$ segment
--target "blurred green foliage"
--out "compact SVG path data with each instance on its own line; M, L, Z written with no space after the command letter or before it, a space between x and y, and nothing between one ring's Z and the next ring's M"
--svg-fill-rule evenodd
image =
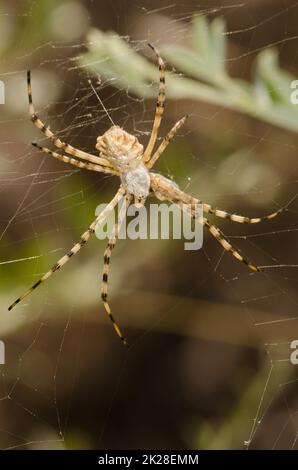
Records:
M279 67L277 50L269 49L264 50L258 54L255 64L254 77L252 83L239 79L230 77L227 67L228 62L227 53L226 26L223 18L216 18L210 24L202 14L193 18L191 35L193 39L193 45L192 49L170 44L161 46L160 51L163 57L184 75L168 74L167 79L167 95L172 98L179 99L190 99L202 101L222 106L248 115L288 130L298 131L298 108L291 103L291 83L295 78ZM112 32L105 33L97 29L90 29L88 36L88 52L79 57L79 63L95 74L100 74L106 79L111 80L111 84L120 88L126 88L142 97L153 97L156 93L149 85L156 77L156 66L143 57L124 39Z

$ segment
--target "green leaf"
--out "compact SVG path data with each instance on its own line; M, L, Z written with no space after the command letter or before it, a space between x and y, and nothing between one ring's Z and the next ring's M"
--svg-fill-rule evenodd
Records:
M214 19L210 26L210 30L212 39L212 48L213 52L212 56L214 64L214 67L219 74L226 75L226 35L225 37L226 30L225 23L222 18L219 17Z
M263 81L263 86L266 86L272 101L282 102L286 105L291 106L290 96L292 91L290 85L293 78L290 74L280 69L279 66L278 54L276 50L268 49L261 52L258 56L257 61L256 76L259 81Z
M207 20L205 16L201 15L196 15L193 20L193 24L192 28L193 46L194 50L201 58L205 63L208 63L212 54L213 46L209 29L209 25Z

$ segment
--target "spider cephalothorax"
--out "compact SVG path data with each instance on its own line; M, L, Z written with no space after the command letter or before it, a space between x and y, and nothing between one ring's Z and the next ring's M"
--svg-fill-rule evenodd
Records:
M113 126L101 136L97 138L96 148L99 152L99 157L75 148L59 139L39 118L35 112L32 100L30 70L27 75L29 110L32 122L46 135L57 148L65 152L66 154L56 152L33 143L39 149L56 159L75 166L120 177L121 185L113 199L81 236L79 241L39 280L16 300L9 308L9 311L36 288L70 260L89 239L96 229L124 197L126 201L125 209L130 204L133 196L135 201L145 203L149 191L161 200L166 200L179 205L184 210L208 229L211 234L227 252L231 253L237 260L245 264L253 271L261 270L245 258L232 246L219 229L212 224L196 210L199 204L204 213L208 213L240 223L258 223L266 219L271 219L281 212L280 210L262 218L250 218L235 214L231 214L213 207L182 191L175 182L151 171L151 169L185 121L186 116L179 120L168 133L154 153L153 151L156 141L161 120L164 111L165 93L165 66L157 50L149 44L157 56L160 74L159 89L153 126L149 141L145 149L135 136L128 133L118 126ZM113 324L115 331L125 344L126 341L113 317L107 298L108 294L108 276L111 253L116 243L121 225L127 212L121 209L116 223L104 253L104 260L101 295L106 311Z

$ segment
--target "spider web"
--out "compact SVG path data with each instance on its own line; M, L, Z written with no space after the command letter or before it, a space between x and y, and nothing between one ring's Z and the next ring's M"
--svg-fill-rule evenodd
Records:
M220 208L254 217L284 208L281 217L256 225L241 225L219 219L211 219L247 257L263 268L264 273L253 273L237 262L206 234L202 250L186 252L182 240L129 240L119 242L113 255L110 278L111 304L116 317L131 342L130 350L125 351L105 317L99 294L104 241L94 239L58 274L10 313L5 310L23 290L38 280L43 273L69 249L94 218L96 205L109 201L117 188L117 181L111 177L74 169L32 149L30 141L48 143L28 119L25 71L29 66L32 70L33 97L38 114L64 141L94 154L96 138L110 126L109 118L95 96L88 80L92 80L111 118L145 143L151 131L155 101L136 97L129 88L115 89L112 80L92 75L78 64L78 58L86 49L86 34L90 24L102 30L113 30L128 40L134 49L149 56L145 43L149 39L159 44L167 37L177 44L190 34L189 23L194 14L224 17L227 23L231 74L250 81L255 52L278 44L284 68L296 73L298 66L295 23L298 13L298 4L291 2L207 2L199 5L192 1L181 3L134 1L119 1L100 9L96 2L61 2L45 8L43 2L29 2L24 11L13 11L7 2L0 13L0 20L8 35L3 46L3 69L0 77L6 84L6 102L1 108L1 244L2 314L0 322L0 339L5 343L6 361L1 367L1 418L0 440L2 449L77 448L201 448L297 449L298 426L297 367L290 362L291 342L298 339L297 290L297 183L296 166L297 140L295 134L226 109L188 100L168 100L160 135L164 134L183 114L190 113L189 122L159 161L158 169L163 175L174 178L181 188Z

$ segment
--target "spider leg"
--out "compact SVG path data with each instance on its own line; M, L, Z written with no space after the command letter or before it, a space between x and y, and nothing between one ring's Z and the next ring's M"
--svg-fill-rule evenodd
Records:
M216 216L224 219L228 219L234 222L241 223L255 224L263 221L272 219L274 218L282 212L282 209L279 209L279 210L275 212L262 217L256 218L250 218L245 216L234 214L229 213L225 211L215 208L208 204L203 203L199 201L197 202L201 204L202 204L203 211L206 213L214 214Z
M63 154L60 154L45 147L39 145L35 143L32 143L33 146L37 148L41 151L47 154L60 161L76 166L76 167L104 173L111 174L119 174L111 168L109 168L92 163L88 162L80 161Z
M101 289L101 298L103 302L106 312L110 319L117 334L125 345L128 346L128 344L115 320L108 302L107 300L108 296L108 280L110 265L110 260L112 252L116 244L119 235L120 229L126 215L126 211L129 205L130 201L129 199L126 199L126 203L119 209L118 219L114 226L111 236L109 239L107 246L104 252L104 261L102 278Z
M67 153L78 158L101 165L110 167L111 166L110 162L106 159L92 155L88 153L81 150L77 149L70 145L60 140L43 122L37 115L33 103L32 94L31 77L31 73L29 69L27 72L27 86L29 105L29 112L31 120L36 127L48 138L49 138L56 147L61 149Z
M157 138L159 128L164 110L165 94L165 65L158 51L152 44L148 44L155 53L158 61L160 74L158 96L156 106L155 116L151 135L149 141L145 150L142 158L144 162L148 161L149 159Z
M164 151L179 129L185 122L188 116L185 116L177 122L164 138L157 150L146 164L147 168L151 169L155 163Z
M201 216L197 217L196 210L192 208L194 205L192 204L191 214L192 218L196 218L199 222L208 229L211 234L226 251L230 253L239 261L243 263L248 266L251 270L259 272L261 269L254 265L247 259L242 256L230 243L221 231L215 225L211 224L207 218ZM178 201L179 206L185 211L185 209L190 207L181 201Z
M68 253L58 260L47 273L42 276L36 283L21 295L7 310L12 310L18 303L29 295L34 290L40 285L47 280L57 271L61 268L70 260L73 255L77 254L82 247L86 244L90 237L95 231L97 227L107 216L113 209L117 204L123 196L125 192L121 186L111 201L101 213L97 217L94 221L88 228L81 236L79 241L72 247Z
M254 265L248 260L241 255L228 241L221 231L214 225L209 222L207 218L203 217L202 217L198 219L200 223L207 227L212 236L215 238L226 251L231 253L237 260L243 263L248 266L251 270L256 271L262 271L258 267Z
M203 212L212 214L220 218L227 219L239 223L254 224L273 219L281 213L283 210L282 208L275 212L262 217L254 218L249 217L227 212L213 207L211 205L207 204L200 200L187 195L182 192L180 195L184 203L189 204L195 204L195 205L199 204L202 208Z
M173 182L161 177L159 174L150 172L151 181L151 185L154 192L163 193L165 198L173 202L181 203L192 206L199 205L203 208L203 212L213 214L221 218L228 219L234 222L241 223L253 224L262 222L266 220L270 220L279 215L283 210L282 208L275 212L259 218L251 218L236 214L232 214L222 210L217 209L190 195L181 190L176 185L174 188ZM149 163L151 163L151 159Z

